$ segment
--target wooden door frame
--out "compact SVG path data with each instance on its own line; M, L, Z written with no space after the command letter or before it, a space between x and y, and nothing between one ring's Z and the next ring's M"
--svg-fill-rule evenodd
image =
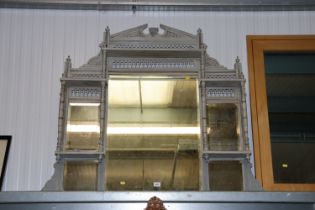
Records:
M260 182L266 191L315 191L315 184L285 184L274 183L272 164L271 150L268 113L266 88L265 77L264 54L266 52L305 52L310 51L315 52L315 35L247 35L248 68L250 93L250 100L252 119L253 138L255 165L256 177Z

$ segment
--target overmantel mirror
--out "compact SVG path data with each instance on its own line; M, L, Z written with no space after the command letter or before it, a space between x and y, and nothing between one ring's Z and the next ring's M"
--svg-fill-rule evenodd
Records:
M241 63L237 58L233 69L227 69L206 53L207 46L203 43L202 33L200 28L195 35L161 24L162 34L158 28L148 28L146 24L111 35L108 26L104 33L104 39L100 46L100 53L78 68L72 68L70 56L66 59L64 72L61 79L61 86L55 170L53 175L42 190L49 191L148 191L156 190L167 191L257 191L261 189L252 174L249 160L250 154L248 143L248 135L245 94L245 81L241 68Z

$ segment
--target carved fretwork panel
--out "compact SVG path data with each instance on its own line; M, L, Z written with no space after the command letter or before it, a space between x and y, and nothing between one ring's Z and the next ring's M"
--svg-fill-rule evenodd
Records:
M175 49L173 48L180 49L193 49L195 45L191 44L187 44L179 42L178 43L174 42L164 43L166 42L156 43L147 42L145 43L139 43L135 42L133 43L129 43L125 42L127 43L114 43L110 46L113 48L132 49Z
M213 73L212 72L208 72L206 73L206 77L207 79L218 80L232 80L236 78L236 74L233 72L223 73L219 72L221 73L217 72Z
M101 89L97 87L70 87L68 90L69 98L92 99L100 99L101 93Z
M90 68L92 70L89 72L78 70L71 70L70 73L69 77L71 78L84 79L101 79L102 77L102 75L100 71L95 71L95 70ZM95 67L96 70L98 67Z
M207 99L236 99L237 95L237 93L235 89L234 88L220 87L209 87L206 89Z
M112 71L117 70L135 70L160 71L198 71L199 67L199 61L196 59L182 58L184 59L176 58L134 58L123 57L119 58L114 58L110 59L109 63L109 67L110 67Z

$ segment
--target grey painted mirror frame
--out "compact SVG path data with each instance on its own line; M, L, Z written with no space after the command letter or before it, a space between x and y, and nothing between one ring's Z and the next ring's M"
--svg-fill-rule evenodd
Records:
M56 161L54 165L54 174L44 187L42 191L67 191L64 187L65 165L67 161L81 162L88 161L96 166L95 188L90 190L101 191L106 191L105 175L107 135L108 83L110 75L156 75L187 78L193 78L198 81L200 126L199 159L199 191L211 191L209 180L212 172L208 166L210 162L227 161L240 161L242 172L242 191L261 191L262 189L252 174L251 170L247 115L246 109L245 82L240 61L237 57L233 69L228 69L220 65L218 61L208 55L206 51L207 47L203 42L202 32L199 28L195 35L161 24L160 28L164 31L160 33L158 28L149 28L148 33L144 32L148 25L146 24L111 35L108 26L105 30L103 41L100 45L100 53L78 68L72 68L70 56L66 59L64 72L61 79L61 85L58 124L58 136L56 152ZM93 150L67 150L66 137L68 107L71 102L82 102L99 104L99 122L100 130L97 142ZM239 136L237 149L211 150L208 133L209 125L207 118L207 109L219 104L233 104L237 111L238 135Z

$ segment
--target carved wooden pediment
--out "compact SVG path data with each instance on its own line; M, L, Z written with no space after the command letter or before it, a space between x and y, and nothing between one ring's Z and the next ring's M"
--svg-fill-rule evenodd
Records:
M148 24L144 24L112 35L108 35L106 38L109 48L130 49L130 48L135 49L198 49L200 44L198 32L196 35L185 32L178 29L174 28L161 24L157 27L148 28ZM106 43L102 43L101 46L106 46ZM158 31L162 28L162 32ZM145 30L148 29L148 31Z
M135 72L180 72L184 73L189 72L198 72L200 68L199 50L206 48L202 40L202 33L200 28L195 35L175 28L160 24L158 28L148 28L148 24L144 24L139 26L131 28L115 34L111 35L109 27L107 27L104 33L104 40L100 45L101 49L100 53L78 68L70 68L68 77L75 78L101 78L104 65L102 50L108 51L106 62L106 68L108 72L118 72L122 71ZM210 79L236 79L237 75L234 70L230 70L223 66L215 59L206 54L204 62L206 77ZM165 52L162 57L157 56L160 51ZM160 28L163 32L159 33Z
M128 37L144 37L144 33L143 32L148 26L148 24L144 24L142 25L125 30L115 34L110 37L112 40L125 38Z
M148 28L148 24L144 24L139 26L111 35L110 39L113 41L122 40L133 38L142 39L150 39L154 37L156 40L157 36L159 38L175 38L192 39L196 39L196 35L191 34L162 24L160 24L160 28L164 31L163 33L159 33L159 28L155 27L149 28L149 32L147 33L143 32Z

